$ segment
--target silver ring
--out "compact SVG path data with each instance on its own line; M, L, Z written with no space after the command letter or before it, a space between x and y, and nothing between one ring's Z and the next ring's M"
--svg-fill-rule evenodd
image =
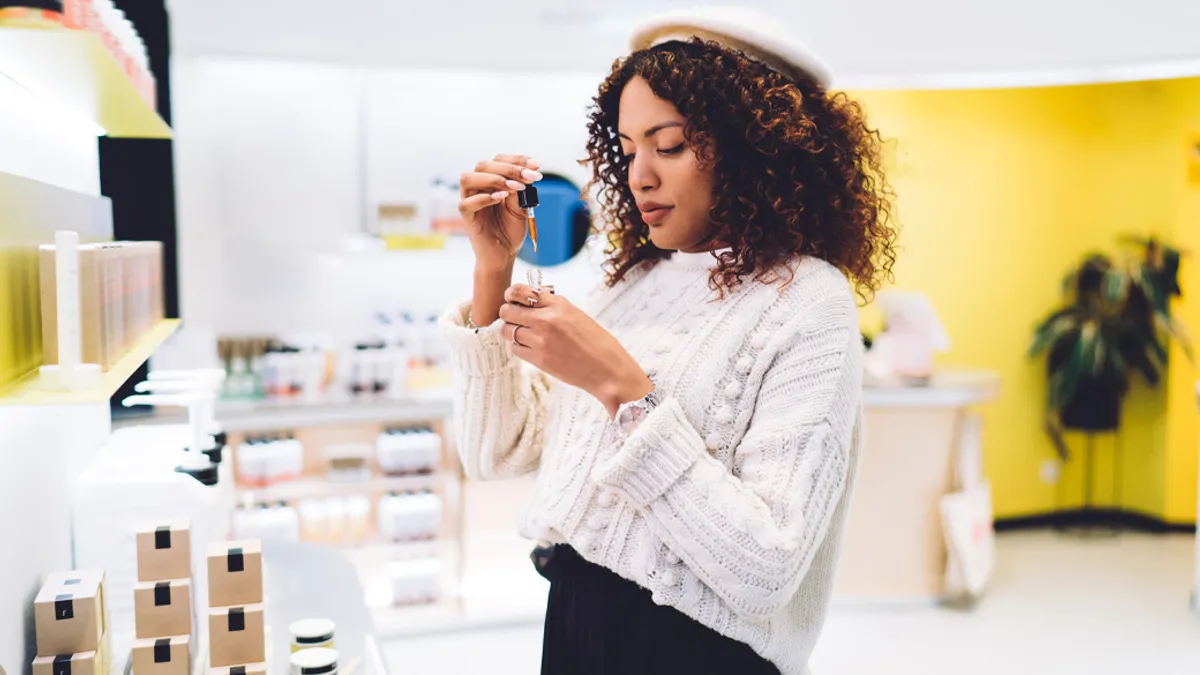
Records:
M530 307L536 306L537 303L539 298L535 296L531 296L527 298Z
M511 341L514 346L525 346L517 341L517 334L518 330L524 326L515 326L511 337Z

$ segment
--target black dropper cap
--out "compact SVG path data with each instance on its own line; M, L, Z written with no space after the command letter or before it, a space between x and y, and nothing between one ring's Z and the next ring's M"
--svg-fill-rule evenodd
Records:
M521 208L528 208L537 207L539 204L537 189L532 185L527 185L524 190L518 191L518 203Z
M177 466L175 472L186 474L194 478L203 485L210 486L215 486L218 482L218 470L215 464L209 463L205 466L201 467L191 467Z
M223 446L219 445L215 445L217 446L202 450L202 453L214 464L220 464L222 460L222 452Z

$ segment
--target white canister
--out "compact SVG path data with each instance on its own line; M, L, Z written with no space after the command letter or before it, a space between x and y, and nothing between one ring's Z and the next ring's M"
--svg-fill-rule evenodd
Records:
M336 675L338 668L338 655L334 649L326 648L311 648L294 652L290 658L290 675Z
M291 651L295 653L301 650L314 649L325 649L332 650L334 646L335 624L332 620L321 618L312 618L295 621L289 627L291 639Z

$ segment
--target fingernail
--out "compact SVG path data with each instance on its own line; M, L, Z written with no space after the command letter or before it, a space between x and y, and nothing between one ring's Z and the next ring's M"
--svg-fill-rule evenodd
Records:
M543 179L542 174L536 171L529 169L523 169L522 172L522 177L530 181L539 181Z
M500 200L507 198L509 192L503 191L493 192L491 196L493 199Z
M506 184L509 188L520 191L525 189L525 185L517 181L511 180L505 180Z
M540 168L540 161L532 158L530 158L526 163L530 168L535 169Z

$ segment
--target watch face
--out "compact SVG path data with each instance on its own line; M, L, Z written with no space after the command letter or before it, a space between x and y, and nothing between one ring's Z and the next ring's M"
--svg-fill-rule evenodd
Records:
M626 404L620 411L618 415L618 423L622 431L627 434L632 432L643 419L648 415L650 402L646 399L640 399L640 400Z

